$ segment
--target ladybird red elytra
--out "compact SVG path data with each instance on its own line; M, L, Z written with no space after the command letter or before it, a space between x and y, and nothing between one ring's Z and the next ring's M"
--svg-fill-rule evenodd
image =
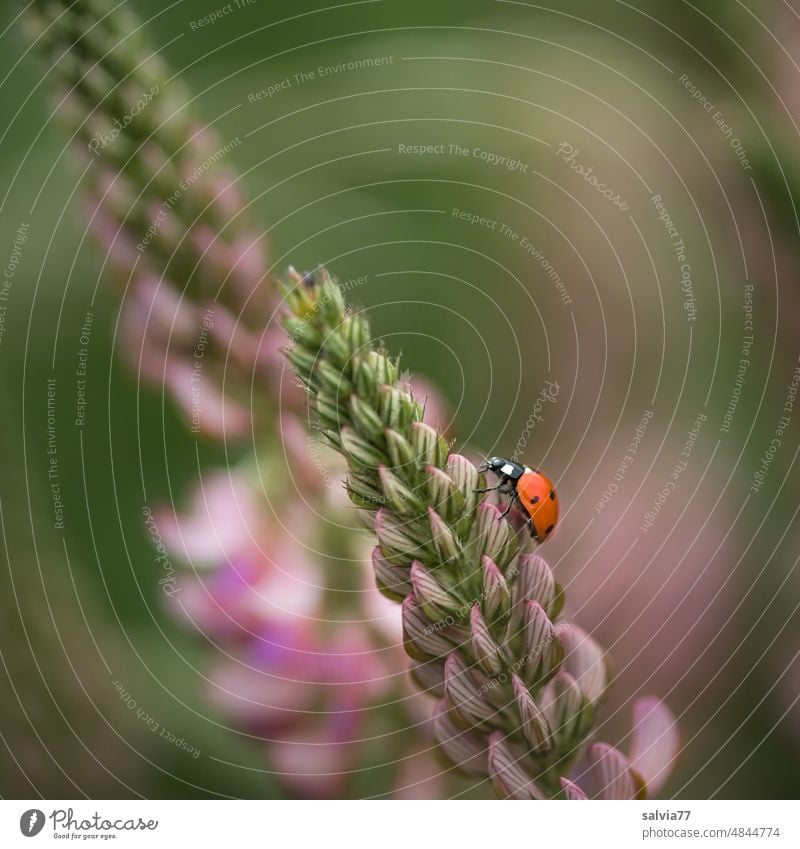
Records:
M558 520L559 510L559 501L552 482L548 477L539 471L502 457L491 457L479 467L479 472L491 472L499 478L498 485L477 491L482 492L497 491L510 496L510 501L503 515L505 516L516 503L528 519L532 535L540 544L551 534Z

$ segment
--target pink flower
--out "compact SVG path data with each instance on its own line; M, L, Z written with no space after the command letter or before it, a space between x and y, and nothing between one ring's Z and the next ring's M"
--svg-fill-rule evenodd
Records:
M652 696L636 700L633 706L633 726L631 734L630 755L629 759L617 749L605 743L595 743L590 746L584 763L575 768L573 777L581 789L592 798L613 799L655 798L669 776L681 747L680 737L674 717L664 703Z
M252 543L255 529L259 527L259 517L257 503L247 482L235 471L206 474L200 481L191 497L188 510L182 513L163 507L154 512L157 525L165 544L173 555L195 566L209 567L230 561Z

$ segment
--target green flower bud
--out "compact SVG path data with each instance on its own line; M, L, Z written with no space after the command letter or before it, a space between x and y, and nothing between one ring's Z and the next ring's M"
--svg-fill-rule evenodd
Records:
M423 422L415 422L411 427L411 442L419 463L426 466L431 465L440 468L444 465L439 448L439 436L435 430Z
M447 655L453 648L452 644L443 634L444 626L440 627L425 616L424 611L412 594L404 600L402 607L402 619L404 644L406 651L413 659L424 662Z
M448 563L456 560L460 553L460 548L457 541L449 527L446 523L436 511L429 507L427 512L429 518L433 543L437 553L441 559L442 563Z
M412 446L404 436L397 431L392 429L386 429L384 432L388 452L394 469L399 471L403 471L414 466L416 458L414 450Z
M493 505L483 502L478 506L477 513L476 528L481 554L490 558L502 569L510 560L513 556L513 541L509 525L502 516L499 510Z
M384 427L380 417L372 406L362 401L357 395L351 395L349 402L351 420L357 429L360 435L376 444L382 444L384 436Z
M435 622L445 620L459 609L459 601L446 590L433 574L417 561L413 561L410 571L411 581L415 596L428 618Z
M421 547L414 537L409 534L410 527L409 523L401 522L386 509L382 507L378 512L375 521L375 530L383 554L392 564L400 566L409 565L420 551Z
M465 503L464 497L449 476L439 469L433 466L427 466L426 471L428 479L428 489L430 504L437 511L449 522L453 523L459 516L463 515Z
M372 444L356 434L354 430L348 427L344 427L341 431L342 445L348 459L363 467L376 470L382 462L383 458L380 452L372 446Z
M422 504L417 495L383 464L378 471L386 503L392 507L396 513L402 516L413 517L418 515L422 510Z

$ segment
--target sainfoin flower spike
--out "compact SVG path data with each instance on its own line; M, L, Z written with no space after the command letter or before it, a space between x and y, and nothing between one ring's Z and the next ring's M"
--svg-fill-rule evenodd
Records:
M470 775L488 775L500 797L522 799L647 798L659 792L681 747L674 718L664 703L650 697L636 702L629 755L591 738L609 682L609 664L603 650L579 626L559 620L565 596L545 560L528 548L532 543L501 515L500 510L475 495L486 483L474 465L462 455L450 454L444 436L423 421L423 407L398 379L397 364L372 341L366 316L347 309L338 284L323 268L309 276L290 271L283 291L290 313L284 324L293 344L286 353L308 395L322 434L348 461L347 488L352 502L363 511L378 540L373 560L378 588L391 599L402 600L404 640L416 684L437 698L433 725L443 757Z

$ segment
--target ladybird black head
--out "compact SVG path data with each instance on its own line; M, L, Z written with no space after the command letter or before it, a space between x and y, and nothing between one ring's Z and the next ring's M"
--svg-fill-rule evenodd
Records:
M502 468L510 462L502 457L493 457L486 460L479 468L479 472L491 471L499 474Z

